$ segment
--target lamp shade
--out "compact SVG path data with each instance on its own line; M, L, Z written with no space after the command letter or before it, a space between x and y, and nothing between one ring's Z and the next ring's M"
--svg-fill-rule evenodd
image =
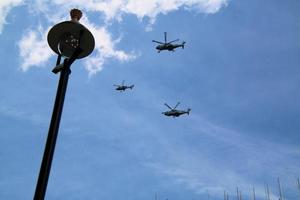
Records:
M77 58L83 58L89 55L93 50L95 45L95 41L93 36L91 32L85 27L81 24L75 21L66 21L58 24L52 27L49 32L47 38L48 43L51 49L56 53L61 55L65 57L70 57L78 46L82 49L82 51Z

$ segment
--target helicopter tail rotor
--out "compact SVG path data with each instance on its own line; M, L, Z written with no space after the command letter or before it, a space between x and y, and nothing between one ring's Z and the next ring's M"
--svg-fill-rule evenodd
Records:
M167 32L164 32L164 36L165 44L167 43Z
M185 43L187 42L183 41L182 44L182 49L184 49Z
M191 110L189 107L187 110L187 114L189 115Z
M128 87L131 89L133 89L134 85L132 85Z

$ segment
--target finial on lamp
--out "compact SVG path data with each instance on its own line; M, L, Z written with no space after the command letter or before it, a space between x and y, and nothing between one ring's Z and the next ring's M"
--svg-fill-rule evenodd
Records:
M78 22L79 22L79 21L82 16L82 14L81 10L75 8L70 11L71 21Z

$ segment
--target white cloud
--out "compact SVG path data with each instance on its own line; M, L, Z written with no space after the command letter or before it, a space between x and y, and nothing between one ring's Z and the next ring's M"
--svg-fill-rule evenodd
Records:
M85 63L85 69L89 72L89 76L93 75L102 70L103 68L104 60L103 56L99 55L98 54L97 56L87 59Z
M124 61L128 61L136 58L136 55L133 53L127 53L121 50L117 50L115 46L122 39L119 39L113 40L110 33L107 31L106 27L97 26L89 22L87 18L86 17L82 19L83 24L91 31L95 38L95 46L96 56L94 56L87 60L86 63L85 68L89 71L89 75L93 75L99 71L101 71L102 67L105 62L106 59L110 58L114 58L122 62Z
M93 34L95 38L95 51L94 55L85 60L85 69L89 72L89 76L95 74L101 70L107 59L115 59L122 62L132 60L136 58L137 54L133 52L128 53L122 50L117 49L117 45L121 40L121 38L113 39L108 29L109 24L115 20L122 21L122 16L126 14L133 14L140 20L146 17L149 19L149 23L145 30L151 30L151 25L155 22L156 18L159 14L167 14L168 12L177 10L180 8L184 8L188 10L192 9L204 13L214 13L221 9L224 6L226 6L228 0L142 0L105 0L101 1L89 0L84 1L80 0L66 1L68 0L58 0L48 1L34 0L34 3L29 4L30 11L47 19L49 24L53 24L62 21L68 20L66 13L70 8L77 7L81 9L85 12L94 12L102 14L105 16L106 25L102 26L97 25L89 21L85 14L81 21ZM48 60L51 56L50 51L46 42L46 32L41 33L41 30L31 30L25 33L19 43L21 57L23 61L21 67L25 71L34 66L40 66ZM54 8L56 12L52 13Z
M201 0L199 1L196 0L192 1L187 1L188 9L193 9L194 6L199 12L201 12L209 14L213 14L219 11L223 6L227 6L227 4L229 0Z
M85 69L88 71L89 75L93 75L100 71L103 67L103 65L107 59L112 58L116 59L122 62L125 61L129 61L136 58L136 55L133 53L127 53L121 50L116 49L116 45L121 39L113 40L111 35L104 26L97 26L90 22L87 17L82 18L82 22L92 33L95 39L95 55L91 56L85 60ZM44 29L40 26L38 30L30 30L26 32L18 43L20 54L22 60L21 69L26 72L29 68L37 66L40 67L54 54L47 44L47 34L50 27Z
M5 20L7 15L12 8L16 6L21 5L23 2L23 0L0 0L0 35L3 29L3 27L6 22Z
M41 67L53 54L48 46L47 42L46 35L48 31L46 31L41 28L38 31L30 30L26 32L18 43L21 59L22 59L21 68L23 71L27 71L30 67L35 66Z
M86 70L88 71L90 76L93 75L102 70L104 64L107 59L112 58L116 59L122 62L124 61L128 61L132 60L136 58L136 54L134 53L127 53L121 50L117 50L115 46L120 40L121 39L114 40L111 38L111 34L107 31L105 27L98 27L88 22L83 23L87 26L94 36L95 38L95 48L96 54L95 56L91 56L90 58L86 60L85 65Z
M76 0L71 2L66 0L54 0L53 3L60 6L69 7L74 5L89 11L97 11L105 14L106 18L110 20L115 18L120 19L122 14L132 14L136 16L141 19L147 17L154 19L159 13L166 14L169 12L177 10L181 7L188 9L195 9L200 12L205 13L210 13L210 14L218 12L222 7L227 5L228 0L142 0L144 1L136 0L113 0L93 1L95 0L84 1Z

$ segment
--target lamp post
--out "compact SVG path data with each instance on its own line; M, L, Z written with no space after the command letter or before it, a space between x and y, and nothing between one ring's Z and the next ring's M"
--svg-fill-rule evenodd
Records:
M57 136L64 102L65 94L67 89L68 79L71 72L70 68L73 62L77 59L83 58L89 55L93 50L95 45L94 38L90 31L85 27L79 23L82 13L79 9L75 9L70 10L71 20L62 22L52 27L49 32L47 38L50 48L58 55L56 65L56 67L51 71L56 74L60 72L60 77L59 81L52 115L47 139L43 157L41 165L38 179L34 196L34 200L44 200L49 176L54 153ZM66 57L61 65L61 57Z

